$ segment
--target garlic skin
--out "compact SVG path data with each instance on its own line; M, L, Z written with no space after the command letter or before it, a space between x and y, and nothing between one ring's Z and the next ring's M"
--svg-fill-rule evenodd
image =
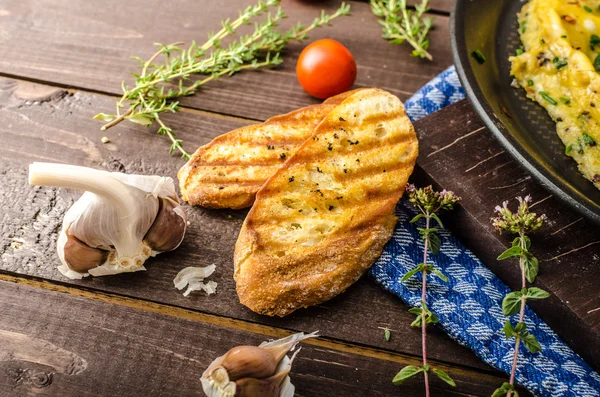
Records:
M211 275L212 275L216 268L214 264L204 267L187 267L181 270L176 276L173 281L175 288L182 291L187 285L187 289L183 294L183 296L187 296L194 291L204 291L208 295L216 293L217 283L214 281L209 281L205 283L204 280Z
M293 351L299 342L309 338L318 337L317 331L309 334L299 333L271 342L264 342L257 347L253 346L238 346L231 349L224 355L215 359L203 374L201 379L203 390L208 397L293 397L295 389L291 382L289 375L293 361L300 349L296 350L291 358L286 355L289 351Z
M161 252L177 248L183 239L187 223L186 216L178 202L172 178L156 176L134 175L103 171L78 166L48 163L32 163L29 170L29 184L34 185L63 187L86 191L67 212L63 220L62 228L57 241L58 256L63 264L57 268L62 274L76 280L89 275L98 276L145 270L144 263L148 258ZM161 244L154 244L156 238L145 239L148 234L152 236L163 235ZM161 214L162 209L168 213ZM155 225L157 219L162 220ZM164 205L163 200L169 203Z

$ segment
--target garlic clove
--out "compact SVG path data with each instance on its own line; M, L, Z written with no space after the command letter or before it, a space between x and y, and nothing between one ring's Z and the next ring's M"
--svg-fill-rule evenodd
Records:
M153 223L150 227L144 238L144 242L155 251L162 252L173 250L179 246L184 237L187 225L187 220L185 214L182 210L178 201L170 197L165 198L159 197L159 207L157 215Z
M67 235L67 240L64 246L64 259L70 269L76 272L85 273L91 269L101 265L108 259L109 253L108 251L97 248L90 247L74 236Z
M290 360L286 355L284 358L279 364L275 370L275 374L265 379L247 378L243 378L235 381L236 387L236 392L235 397L254 397L258 396L265 397L281 397L282 385L286 379L292 388L292 397L293 395L293 387L289 381L289 377L288 375L291 369L291 364L294 358L300 349L299 348Z
M280 382L274 382L267 379L244 378L236 381L236 390L235 397L279 397L279 392Z
M242 378L252 377L255 378L265 378L274 374L279 361L275 357L273 353L265 349L254 346L238 346L228 351L225 355L221 366L226 369L230 380L235 381Z
M301 349L297 349L290 359L285 353L292 351L300 341L318 336L316 332L309 334L299 333L274 341L262 343L259 347L249 346L239 346L232 349L222 356L215 359L203 374L201 379L204 391L208 397L247 397L251 396L270 397L293 397L295 388L291 383L289 374L293 360ZM231 384L235 385L234 394L231 394Z
M216 364L218 364L223 357L220 357L216 360L215 360L209 369L214 368L210 373L210 376L206 376L206 370L201 379L201 384L206 395L210 397L234 397L236 392L236 385L234 382L230 381L226 370L220 366L212 367Z
M98 276L145 270L144 263L148 258L158 253L143 240L149 233L150 227L155 226L150 239L158 247L159 224L169 229L171 222L176 230L175 235L160 241L161 250L176 248L183 238L187 224L183 208L179 206L172 178L158 176L132 175L104 171L72 165L44 163L34 163L30 165L29 182L33 185L63 187L86 191L65 214L62 227L57 240L57 251L62 264L57 269L67 277L79 279L89 275ZM91 253L84 254L85 246L109 252L104 262L99 265L89 258ZM74 248L76 241L72 241L65 253L70 235L84 244ZM166 216L166 221L157 221L162 202L164 210L161 219ZM166 235L170 234L168 229L161 232Z

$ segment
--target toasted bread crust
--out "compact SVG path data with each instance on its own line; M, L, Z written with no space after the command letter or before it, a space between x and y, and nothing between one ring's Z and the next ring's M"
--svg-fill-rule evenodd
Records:
M278 168L282 167L286 159L292 156L304 141L310 137L314 129L326 115L353 92L348 92L331 98L321 104L309 106L284 115L275 116L262 123L239 128L216 138L206 145L200 147L178 173L178 177L183 200L192 205L199 205L210 208L226 208L239 209L251 206L257 192L264 183Z
M246 218L235 247L234 260L234 275L240 302L259 314L284 316L299 308L306 307L324 302L339 294L360 278L381 253L384 245L391 237L396 220L394 208L414 167L418 151L416 134L399 99L383 90L365 89L353 93L331 112L316 129L312 138L306 141L290 159L270 177L257 194L256 202Z

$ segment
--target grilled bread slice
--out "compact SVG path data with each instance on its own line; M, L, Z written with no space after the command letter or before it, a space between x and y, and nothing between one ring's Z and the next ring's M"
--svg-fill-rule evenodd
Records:
M255 194L264 183L278 168L282 167L286 159L292 155L304 141L310 137L314 129L324 118L329 113L352 92L330 98L322 104L306 107L287 114L273 117L263 123L240 128L220 136L197 150L185 166L181 168L178 175L183 200L192 205L199 205L211 208L229 208L238 209L251 206L254 201Z
M234 276L240 302L259 314L284 316L297 309L321 303L339 294L360 278L382 252L383 247L391 236L397 219L394 209L412 172L418 152L417 136L400 100L389 93L378 89L363 89L353 93L331 112L316 129L313 134L283 166L274 173L257 193L256 200L244 223L235 247L234 260Z

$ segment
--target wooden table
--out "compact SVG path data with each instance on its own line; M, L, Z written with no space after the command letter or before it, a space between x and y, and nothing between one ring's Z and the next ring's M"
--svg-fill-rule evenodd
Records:
M279 320L252 314L238 302L232 277L232 250L246 211L227 211L187 208L191 225L182 247L149 261L147 272L75 281L63 278L57 270L56 237L64 213L79 195L67 190L29 187L26 166L33 161L67 162L111 170L174 176L184 161L167 153L168 143L149 129L125 123L103 133L92 115L112 110L122 82L134 68L131 55L150 56L153 42L200 39L252 0L208 1L106 0L101 3L79 0L25 0L0 3L0 126L2 130L0 204L2 222L0 276L0 395L201 396L199 376L213 359L235 345L256 343L296 331L319 331L324 337L306 342L291 375L299 396L344 396L423 395L421 382L409 382L401 388L391 385L391 378L403 365L419 363L421 334L408 326L412 318L403 303L365 278L334 300ZM453 232L511 287L518 287L516 268L494 260L509 242L492 231L489 221L494 205L517 195L533 194L536 211L547 213L551 220L533 241L542 265L537 285L552 292L552 298L535 303L534 309L595 368L600 367L600 230L566 209L527 175L496 143L465 100L415 124L421 140L421 152L414 180L454 190L465 199L460 209L446 220ZM316 102L304 93L295 80L294 65L303 44L292 44L278 69L248 72L207 86L200 94L183 100L183 112L165 118L189 148L194 148L227 131ZM380 38L380 28L365 2L351 1L353 17L334 21L335 28L316 30L310 39L329 37L340 40L355 54L359 67L357 86L381 86L404 99L451 64L448 23L451 0L431 0L436 27L431 36L433 63L409 57L409 47L391 45ZM506 378L433 327L429 335L430 360L458 381L455 389L433 379L434 396L488 396ZM217 295L194 294L186 298L173 288L172 279L184 266L201 266L215 263L218 269L211 278L219 283ZM285 23L312 20L321 7L333 11L339 1L303 2L283 1L290 17ZM386 343L381 326L392 328L392 339ZM101 144L101 136L107 136L112 143Z

